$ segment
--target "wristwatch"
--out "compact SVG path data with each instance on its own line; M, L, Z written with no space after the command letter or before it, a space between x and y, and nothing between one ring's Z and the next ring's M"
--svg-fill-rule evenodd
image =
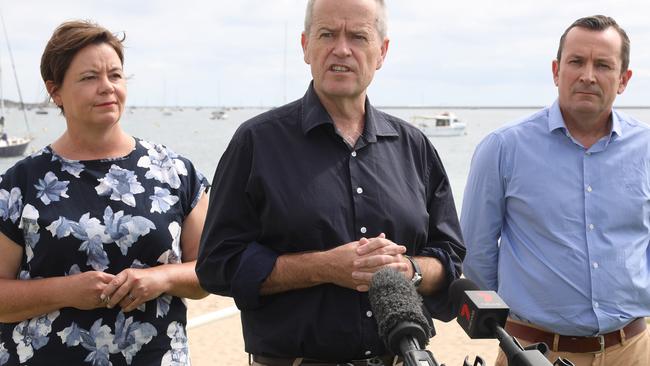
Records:
M413 268L413 277L411 278L411 282L416 289L420 284L422 281L422 274L419 265L416 260L409 256L405 255L405 256L410 262Z

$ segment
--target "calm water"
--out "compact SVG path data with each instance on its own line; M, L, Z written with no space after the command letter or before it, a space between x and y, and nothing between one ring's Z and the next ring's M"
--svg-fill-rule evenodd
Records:
M172 115L166 116L158 109L139 108L124 114L122 124L126 131L132 135L167 145L180 154L187 157L211 180L216 166L232 135L241 122L266 110L264 109L234 109L228 111L228 120L211 120L210 116L215 109L205 108L185 108L181 111L173 111ZM475 147L486 134L502 125L533 113L537 109L452 109L467 125L467 135L455 137L434 137L430 139L439 152L451 181L457 207L460 207L471 158ZM27 151L32 152L48 144L59 136L65 128L64 118L55 110L50 109L48 115L37 115L32 111L28 112L31 132L36 137ZM19 110L10 110L7 116L7 131L11 134L22 134L25 130L22 114ZM389 108L387 112L408 121L414 115L433 115L443 111L438 109L407 109ZM646 122L650 121L650 109L626 109L624 112ZM21 158L0 158L0 171L3 172Z

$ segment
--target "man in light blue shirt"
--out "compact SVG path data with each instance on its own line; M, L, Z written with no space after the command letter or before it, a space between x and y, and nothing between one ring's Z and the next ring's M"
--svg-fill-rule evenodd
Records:
M511 308L511 316L506 329L525 344L543 341L551 347L550 360L562 356L579 365L650 365L650 338L644 317L650 315L650 250L650 129L643 123L612 109L615 96L623 92L633 73L629 70L629 38L611 17L600 16L580 18L569 27L561 38L557 58L552 64L553 76L560 96L552 106L518 122L499 129L486 137L478 146L473 157L461 214L461 224L468 252L463 265L464 275L485 289L496 290ZM505 356L500 352L496 365L505 365Z

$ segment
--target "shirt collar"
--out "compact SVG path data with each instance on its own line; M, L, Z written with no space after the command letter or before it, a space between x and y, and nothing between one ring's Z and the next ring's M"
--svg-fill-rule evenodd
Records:
M621 122L617 113L616 114L612 108L611 116L612 120L612 134L616 134L618 137L622 136L622 129Z
M312 80L303 99L302 112L302 129L304 134L308 134L313 129L321 125L328 124L334 126L333 120L325 108L320 101L314 89ZM377 136L399 136L398 132L387 120L385 115L371 105L368 97L366 97L365 104L365 126L363 135L368 142L377 142Z
M558 100L556 100L550 108L549 112L548 125L549 132L551 132L558 129L562 129L563 131L568 132L567 128L560 109ZM610 133L610 137L615 135L620 136L622 135L622 131L621 124L618 114L612 110L610 115L612 119L612 129Z

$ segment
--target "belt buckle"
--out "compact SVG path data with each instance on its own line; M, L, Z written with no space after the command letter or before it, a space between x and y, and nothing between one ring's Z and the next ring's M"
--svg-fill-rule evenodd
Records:
M588 352L589 353L595 354L598 353L603 353L605 350L605 340L604 335L596 335L598 336L594 336L594 338L598 338L598 341L600 345L600 349L596 351Z

